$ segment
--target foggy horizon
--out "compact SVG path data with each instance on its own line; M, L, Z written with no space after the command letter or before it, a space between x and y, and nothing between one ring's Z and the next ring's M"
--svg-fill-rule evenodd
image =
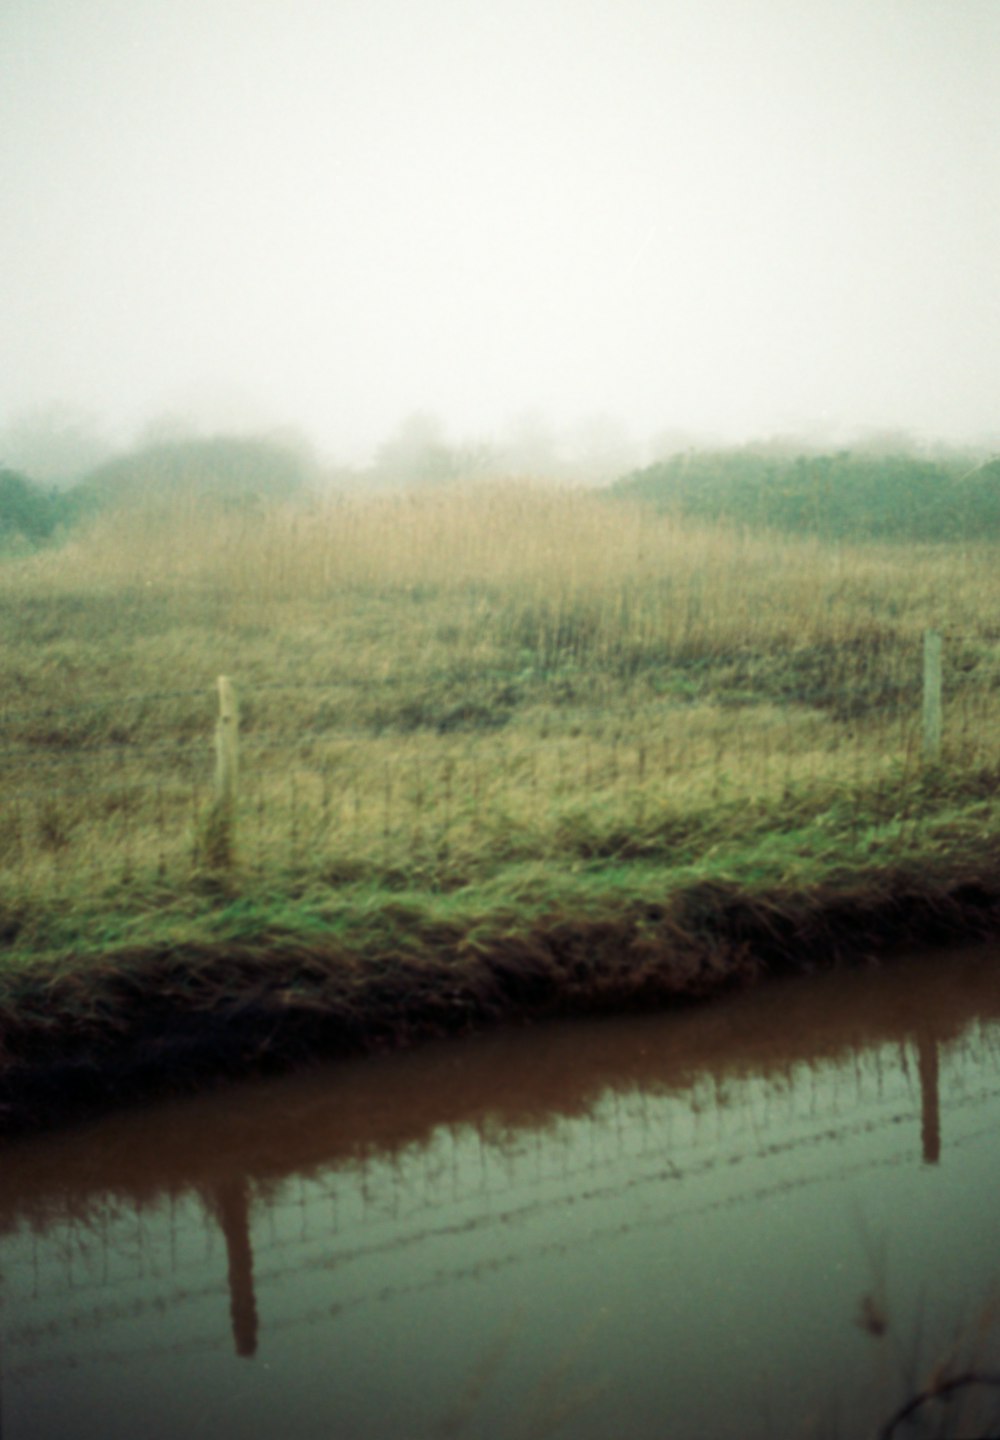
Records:
M999 0L767 0L750 7L741 0L511 0L502 7L448 0L253 0L74 0L13 0L0 17L0 147L7 221L0 239L0 431L56 405L120 447L172 423L207 432L300 432L330 462L363 465L409 415L437 416L450 444L494 442L532 423L580 445L602 432L642 460L665 433L730 444L785 434L837 439L870 431L904 431L926 441L981 442L1000 435L1000 206Z

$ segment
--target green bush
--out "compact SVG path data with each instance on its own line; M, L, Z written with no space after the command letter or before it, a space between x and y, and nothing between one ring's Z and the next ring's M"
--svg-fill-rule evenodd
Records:
M7 546L21 539L37 545L50 537L59 519L58 498L15 470L3 466L0 470L0 543Z
M747 450L682 453L625 477L613 487L613 494L645 500L661 511L706 521L720 521L846 541L889 540L924 542L1000 538L1000 459L969 470L968 461L929 461L909 455L877 455L844 451L833 454L783 456Z

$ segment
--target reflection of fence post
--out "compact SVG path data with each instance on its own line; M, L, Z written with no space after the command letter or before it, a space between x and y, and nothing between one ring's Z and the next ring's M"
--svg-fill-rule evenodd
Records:
M215 734L216 760L216 783L215 796L205 833L205 858L210 868L227 868L233 863L235 847L235 829L237 785L238 713L234 689L228 677L220 676L217 683L218 687L219 709Z
M937 761L941 750L942 718L942 638L939 632L927 630L924 636L923 728L923 749L924 759L929 762Z
M938 1045L936 1035L931 1031L921 1029L915 1036L918 1057L918 1064L921 1094L921 1121L922 1155L924 1164L939 1164L941 1149L941 1136Z
M249 1218L249 1186L245 1176L233 1177L214 1182L208 1193L224 1235L227 1255L231 1321L236 1352L241 1357L255 1356L258 1343L258 1317L253 1274L253 1254Z

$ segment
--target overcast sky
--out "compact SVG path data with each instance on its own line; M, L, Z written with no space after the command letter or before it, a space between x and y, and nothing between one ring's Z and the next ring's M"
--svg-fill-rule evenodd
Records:
M189 407L216 423L298 424L335 455L359 457L410 410L437 411L455 437L496 433L518 412L540 408L559 426L596 413L620 416L638 436L673 427L756 436L825 420L958 437L1000 431L1000 0L0 0L0 426L24 408L58 399L122 431L162 412Z

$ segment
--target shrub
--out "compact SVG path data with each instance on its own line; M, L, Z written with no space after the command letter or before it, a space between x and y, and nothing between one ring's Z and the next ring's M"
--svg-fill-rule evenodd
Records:
M662 511L700 521L724 521L851 542L878 540L925 542L1000 538L1000 461L969 469L967 461L931 461L905 454L883 455L845 451L832 454L786 456L749 449L679 454L623 478L611 493L645 501Z
M20 538L36 544L42 542L52 534L58 520L58 508L55 498L48 492L18 472L7 468L0 468L0 543L9 543Z

